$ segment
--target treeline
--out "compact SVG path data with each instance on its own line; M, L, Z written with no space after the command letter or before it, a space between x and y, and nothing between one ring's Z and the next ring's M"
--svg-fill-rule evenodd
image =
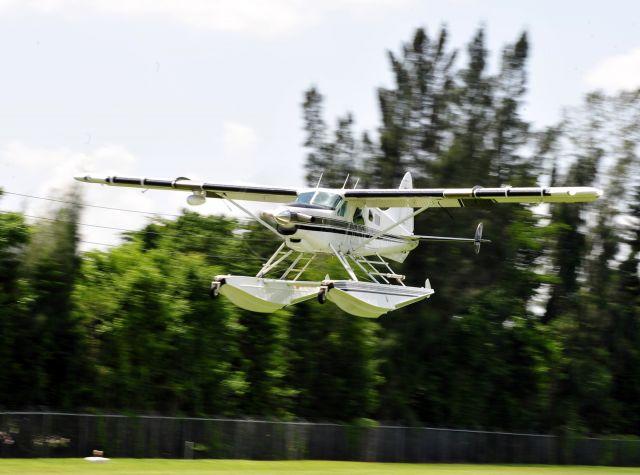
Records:
M640 434L640 93L623 93L612 98L596 92L587 96L582 106L566 111L561 124L537 131L524 119L529 45L525 34L503 49L499 68L490 71L483 30L470 39L464 56L449 46L444 28L433 38L420 29L398 54L389 53L394 85L378 90L382 122L378 130L357 133L354 118L348 113L330 128L323 115L323 97L316 87L306 91L303 102L307 182L341 187L349 173L347 185L397 187L404 172L410 170L418 187L566 185L600 186L606 196L592 205L511 206L429 210L416 219L416 229L423 234L471 236L477 221L484 221L486 236L492 240L477 257L469 245L422 244L398 270L414 286L429 278L437 293L429 300L371 321L346 315L330 304L305 303L268 316L239 310L222 298L211 302L206 292L212 277L220 273L255 274L261 262L276 249L275 239L257 226L222 217L204 217L188 211L174 221L155 220L139 231L126 234L126 243L106 251L78 252L80 197L72 196L45 221L28 225L20 213L0 213L0 406L13 409L41 407L70 410L127 411L198 415L249 416L345 421L367 418L408 424L531 431L574 430L583 433ZM339 266L328 258L318 274L339 275Z

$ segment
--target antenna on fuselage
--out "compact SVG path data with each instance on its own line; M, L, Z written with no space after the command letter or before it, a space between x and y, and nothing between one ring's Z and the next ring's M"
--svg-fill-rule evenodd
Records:
M316 185L316 189L318 189L320 186L321 181L323 177L323 173L325 172L322 171L318 179L318 181Z
M346 186L350 176L350 174L348 173L342 187L342 189L345 189Z

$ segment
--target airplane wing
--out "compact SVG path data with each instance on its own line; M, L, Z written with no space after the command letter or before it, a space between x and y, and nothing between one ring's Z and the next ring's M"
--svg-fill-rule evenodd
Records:
M602 191L592 187L515 187L485 188L477 186L472 188L394 189L342 189L328 190L344 196L345 200L360 207L377 207L381 208L396 207L422 208L426 206L433 207L476 207L493 203L533 203L556 202L587 202L596 200L602 195ZM111 176L100 178L84 175L73 177L80 182L147 189L157 189L192 192L204 192L207 198L226 198L238 200L278 203L289 203L296 199L298 190L294 188L282 188L258 186L219 184L196 181L181 177L171 180L147 178Z
M207 198L228 198L234 200L241 200L278 203L288 203L295 200L297 195L297 190L293 188L279 188L260 186L217 184L191 180L182 176L173 180L146 178L111 176L103 178L98 178L86 175L79 175L74 177L78 181L89 183L94 183L112 186L132 187L136 188L196 192L204 192Z
M431 207L476 207L492 203L530 203L589 202L598 199L602 194L601 190L591 187L515 187L485 188L477 186L472 188L406 189L380 189L344 190L344 196L347 201L361 207L377 207L382 208L395 207L421 208L426 206Z

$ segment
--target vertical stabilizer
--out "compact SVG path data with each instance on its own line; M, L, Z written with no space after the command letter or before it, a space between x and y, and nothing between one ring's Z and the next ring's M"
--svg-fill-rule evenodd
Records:
M413 213L413 208L391 208L387 211L387 215L391 217L394 221L398 222L404 219ZM408 235L413 234L414 226L414 218L412 217L405 221L399 226L393 230L393 234ZM412 178L410 172L406 172L400 184L399 189L413 189Z

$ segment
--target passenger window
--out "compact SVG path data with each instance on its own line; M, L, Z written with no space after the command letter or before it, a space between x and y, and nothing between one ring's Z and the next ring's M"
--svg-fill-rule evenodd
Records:
M362 210L358 208L357 208L354 213L353 219L353 223L356 224L360 225L364 225L364 218L362 214Z

